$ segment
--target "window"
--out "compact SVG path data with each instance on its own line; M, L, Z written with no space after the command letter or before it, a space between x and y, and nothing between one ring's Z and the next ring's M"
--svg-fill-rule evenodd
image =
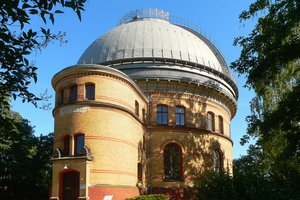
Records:
M63 140L64 142L63 152L63 156L67 156L71 154L69 154L70 144L70 136L65 136Z
M213 153L213 168L214 172L220 172L220 171L223 167L223 162L222 157L220 151L221 150L215 150Z
M176 125L179 126L184 126L185 124L185 111L184 107L177 106L176 109Z
M168 180L180 180L182 176L182 156L181 149L175 144L168 144L164 149L164 165L165 179Z
M221 116L219 116L219 132L222 134L224 134L224 130L223 121L223 117Z
M142 112L143 122L146 122L146 114L145 109L142 109Z
M59 101L59 105L63 104L64 102L64 90L63 88L60 92Z
M208 112L207 115L207 130L214 131L215 131L215 127L214 114L213 112Z
M86 84L85 87L85 99L88 100L95 100L95 85L93 84Z
M168 107L165 105L158 105L157 108L157 124L162 125L167 125L168 123Z
M70 101L71 103L77 101L77 85L75 85L71 87L70 92Z
M82 155L82 151L84 147L85 143L85 139L83 134L78 134L80 135L76 135L75 138L75 155Z
M139 115L139 105L138 101L135 101L135 111L136 115L140 116Z
M142 165L143 164L139 163L137 164L138 178L137 176L138 180L138 181L142 181L143 174Z

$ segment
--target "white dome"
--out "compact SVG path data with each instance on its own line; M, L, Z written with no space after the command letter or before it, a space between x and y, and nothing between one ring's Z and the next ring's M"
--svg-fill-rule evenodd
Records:
M88 47L79 59L78 64L98 64L110 66L122 71L134 80L160 79L161 80L174 80L200 84L222 92L234 100L238 98L238 92L236 80L230 72L223 57L216 47L207 39L197 32L183 26L173 24L168 21L161 19L148 17L144 18L133 17L131 20L114 28L98 38Z
M111 30L94 41L83 54L77 64L97 64L109 61L130 58L162 58L193 62L209 67L224 73L224 68L227 68L226 63L221 61L220 58L219 52L204 40L198 36L182 27L172 24L164 20L152 18L141 18L119 26Z

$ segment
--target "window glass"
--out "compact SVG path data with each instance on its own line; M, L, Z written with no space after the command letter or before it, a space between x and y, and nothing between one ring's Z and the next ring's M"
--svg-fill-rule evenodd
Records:
M181 107L177 106L176 109L176 125L179 126L184 126L185 124L185 120L184 122L185 118L185 111L184 107Z
M207 115L207 129L211 131L214 131L215 127L214 129L214 113L210 112L208 112Z
M86 95L85 96L86 100L95 100L95 85L93 84L89 84L85 85L85 87Z
M139 115L139 105L138 101L135 101L135 111L136 115Z
M219 116L219 130L221 134L224 134L224 128L223 121L223 117L221 116Z
M63 104L64 102L64 90L63 88L60 92L60 96L59 105Z
M181 168L182 170L181 163L181 151L177 145L173 144L169 144L165 147L164 152L164 164L165 178L171 180L179 180L181 177Z
M64 140L63 155L66 156L70 155L69 154L69 150L70 146L69 147L70 141L70 136L66 136L65 135Z
M77 135L75 138L75 154L77 155L81 155L82 153L82 149L83 149L85 144L84 135Z
M143 120L145 123L146 119L146 114L145 109L142 109L142 114Z
M220 172L220 171L222 167L222 162L220 152L217 150L216 149L213 153L213 168L215 172Z
M77 101L77 85L71 87L70 96L70 102L73 102Z
M142 165L141 163L138 163L137 167L138 169L137 168L138 172L138 181L142 181L143 174Z
M157 124L162 125L167 125L168 123L168 107L164 105L158 105L157 108Z

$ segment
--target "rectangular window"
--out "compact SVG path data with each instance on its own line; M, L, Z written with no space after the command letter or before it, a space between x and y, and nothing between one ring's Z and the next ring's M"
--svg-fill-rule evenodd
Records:
M145 109L142 109L143 122L146 122L146 114Z
M64 145L63 152L63 156L68 156L69 155L70 141L70 136L65 136L64 139Z
M61 106L64 102L64 90L63 88L60 92L59 106L60 104Z
M135 111L136 115L140 116L139 115L139 105L138 101L135 101Z
M86 100L95 100L95 85L93 84L89 84L85 85L86 97L85 95Z
M168 123L168 107L165 105L158 105L157 108L157 124L160 125L167 125Z
M80 134L81 135L77 135L75 138L75 155L82 155L82 151L84 147L85 143L84 135Z
M224 134L224 130L223 117L221 116L219 116L219 130L221 134Z
M181 107L177 106L176 109L176 125L179 126L184 126L185 124L185 111L184 107Z
M139 163L137 165L138 170L137 168L138 172L138 181L142 181L143 174L142 165L143 164Z
M72 85L70 92L70 101L71 103L77 101L77 85L73 86Z
M214 122L215 124L214 117L214 113L210 112L208 112L207 115L207 130L214 131L215 131L215 125Z

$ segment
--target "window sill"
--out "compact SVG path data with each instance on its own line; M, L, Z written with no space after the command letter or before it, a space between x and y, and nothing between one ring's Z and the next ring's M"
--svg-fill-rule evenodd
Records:
M91 160L89 161L93 160L93 157L92 156L80 155L76 155L72 156L74 155L70 155L68 156L63 156L58 158L54 158L54 156L51 160L53 161L58 160L71 160L82 159Z
M165 127L169 127L169 125L167 124L155 124L158 126Z

